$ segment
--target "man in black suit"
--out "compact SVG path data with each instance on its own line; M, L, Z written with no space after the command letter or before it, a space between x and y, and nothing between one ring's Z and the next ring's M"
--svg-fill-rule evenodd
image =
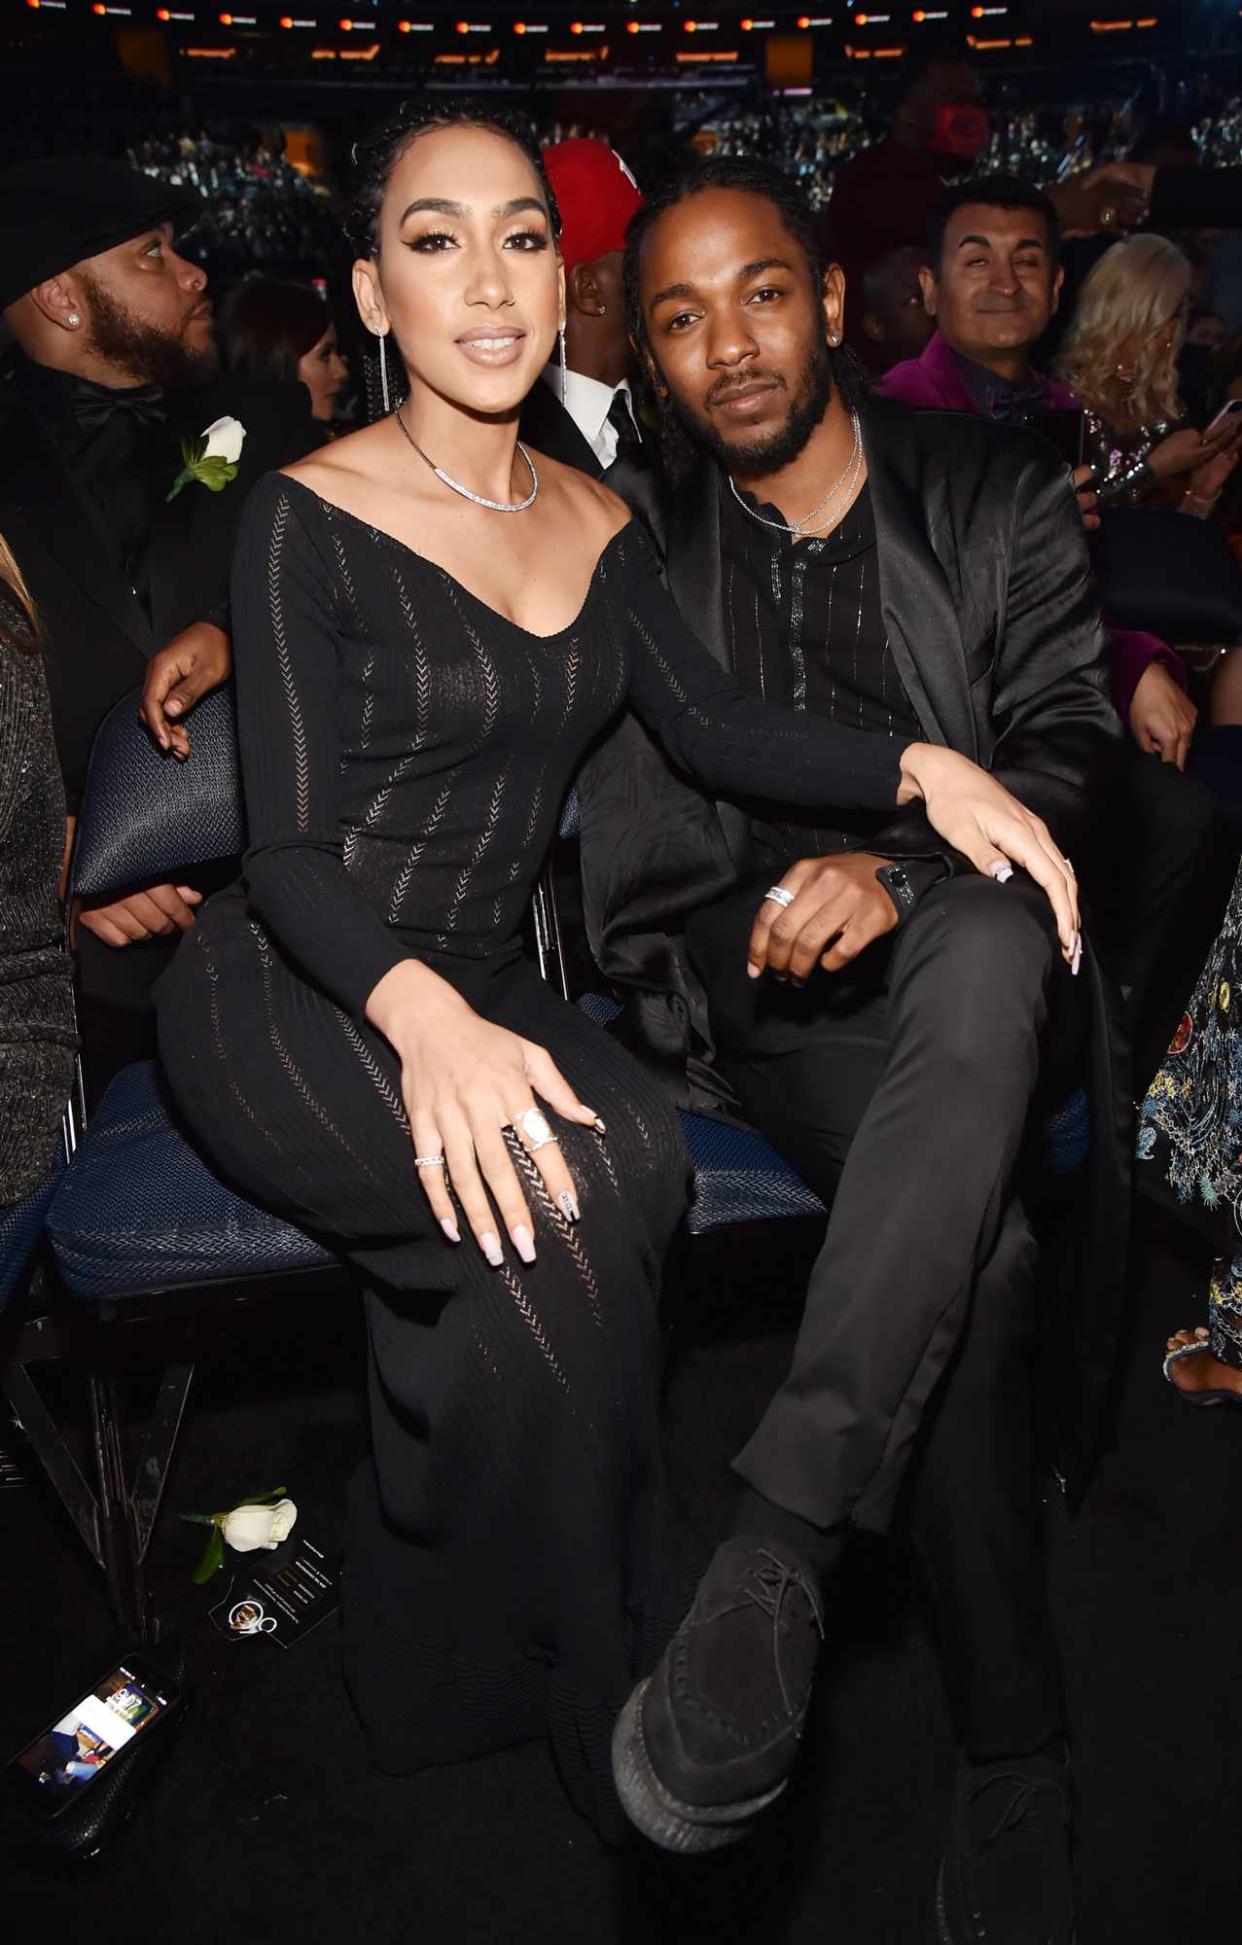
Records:
M825 1627L824 1591L850 1526L885 1528L901 1486L938 1600L945 1672L963 1751L941 1887L942 1937L1016 1945L1072 1938L1065 1712L1037 1541L1030 1356L1035 1314L1033 1238L1018 1189L1018 1158L1056 1027L1073 1046L1082 945L1061 965L1047 906L1029 880L999 866L991 883L948 852L916 808L885 819L796 824L767 804L710 805L671 773L635 724L626 723L580 779L586 912L605 971L639 993L638 1026L667 1067L705 1049L746 1115L833 1204L825 1244L812 1276L790 1374L736 1464L748 1490L675 1641L623 1712L613 1753L619 1791L638 1827L671 1849L707 1849L729 1839L786 1786ZM987 424L870 407L840 352L844 279L817 259L815 224L790 184L763 164L710 163L649 202L629 234L631 315L665 419L664 449L684 462L662 499L636 491L662 542L671 592L723 664L764 694L883 735L914 734L954 747L995 771L1072 852L1086 832L1098 777L1118 742L1077 506L1066 470L1041 440Z
M630 383L631 357L622 280L623 251L627 224L642 203L638 188L621 158L604 142L576 137L544 149L542 160L562 218L558 244L566 274L566 323L562 346L564 364L550 363L522 407L521 437L536 449L597 478L621 456L634 461L641 456L641 440Z
M234 529L252 480L311 449L316 440L304 389L220 379L206 274L173 248L174 227L194 220L199 197L104 158L58 157L20 165L0 174L0 308L19 348L0 391L0 527L20 564L38 609L71 820L79 805L93 735L111 705L143 684L143 714L160 746L182 758L190 751L186 712L229 674L228 581ZM203 894L191 885L136 885L130 895L78 913L77 940L81 1024L90 1094L144 1046L148 991ZM197 467L186 467L214 426L215 434Z

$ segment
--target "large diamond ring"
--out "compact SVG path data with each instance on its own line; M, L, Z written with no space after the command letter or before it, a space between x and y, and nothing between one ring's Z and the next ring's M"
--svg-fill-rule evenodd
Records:
M530 1152L534 1153L545 1146L555 1144L557 1139L543 1112L535 1106L526 1110L516 1118L516 1126Z
M414 1165L416 1169L421 1170L425 1168L445 1167L445 1156L442 1152L437 1154L424 1156L415 1156Z
M783 909L788 908L795 901L795 894L786 888L778 885L769 888L763 895L764 901L770 901L774 902Z

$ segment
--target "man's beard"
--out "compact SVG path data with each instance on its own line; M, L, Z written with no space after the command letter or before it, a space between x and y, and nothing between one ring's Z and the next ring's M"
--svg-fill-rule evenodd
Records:
M826 340L816 339L803 369L795 400L783 424L750 441L726 439L712 422L701 417L668 393L668 406L680 427L696 445L706 449L729 473L756 478L771 476L796 461L825 415L832 397L831 364Z
M150 326L113 298L93 278L86 276L90 309L90 348L97 356L117 368L141 376L141 381L172 391L199 384L212 377L218 368L218 351L213 341L200 348L192 348L184 334L194 313L189 314L179 333Z

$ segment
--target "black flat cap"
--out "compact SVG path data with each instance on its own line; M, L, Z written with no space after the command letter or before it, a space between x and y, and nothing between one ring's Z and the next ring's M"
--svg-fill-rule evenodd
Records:
M87 154L32 159L0 172L0 311L38 284L161 223L201 214L205 204L195 191L145 174L124 163Z

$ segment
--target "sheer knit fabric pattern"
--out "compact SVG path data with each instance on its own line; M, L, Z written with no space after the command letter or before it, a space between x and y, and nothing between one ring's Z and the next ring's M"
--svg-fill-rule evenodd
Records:
M675 1113L628 1055L547 989L520 953L519 928L567 786L586 747L627 697L675 758L716 784L820 802L829 773L850 797L878 805L895 797L898 747L773 711L744 696L676 622L645 537L631 524L604 548L575 622L541 638L492 611L441 568L287 478L273 475L254 491L238 538L233 613L241 749L251 841L242 884L208 902L160 993L161 1058L187 1124L215 1166L250 1196L328 1239L367 1272L374 1462L354 1481L346 1582L346 1670L377 1760L389 1770L413 1770L546 1733L571 1796L608 1839L623 1829L608 1768L611 1717L680 1616L689 1594L664 1496L658 1432L658 1294L661 1259L684 1208L689 1170ZM489 1270L470 1236L456 1249L443 1241L417 1181L395 1053L365 1019L365 1000L388 969L413 954L446 979L485 1017L543 1045L608 1127L606 1136L557 1122L583 1215L572 1227L550 1202L524 1149L510 1141L532 1208L538 1261Z
M65 799L53 741L47 684L42 660L22 611L0 586L0 1205L9 1205L34 1190L51 1165L59 1139L62 1114L71 1090L76 1039L69 958L65 950L57 887L65 843Z

